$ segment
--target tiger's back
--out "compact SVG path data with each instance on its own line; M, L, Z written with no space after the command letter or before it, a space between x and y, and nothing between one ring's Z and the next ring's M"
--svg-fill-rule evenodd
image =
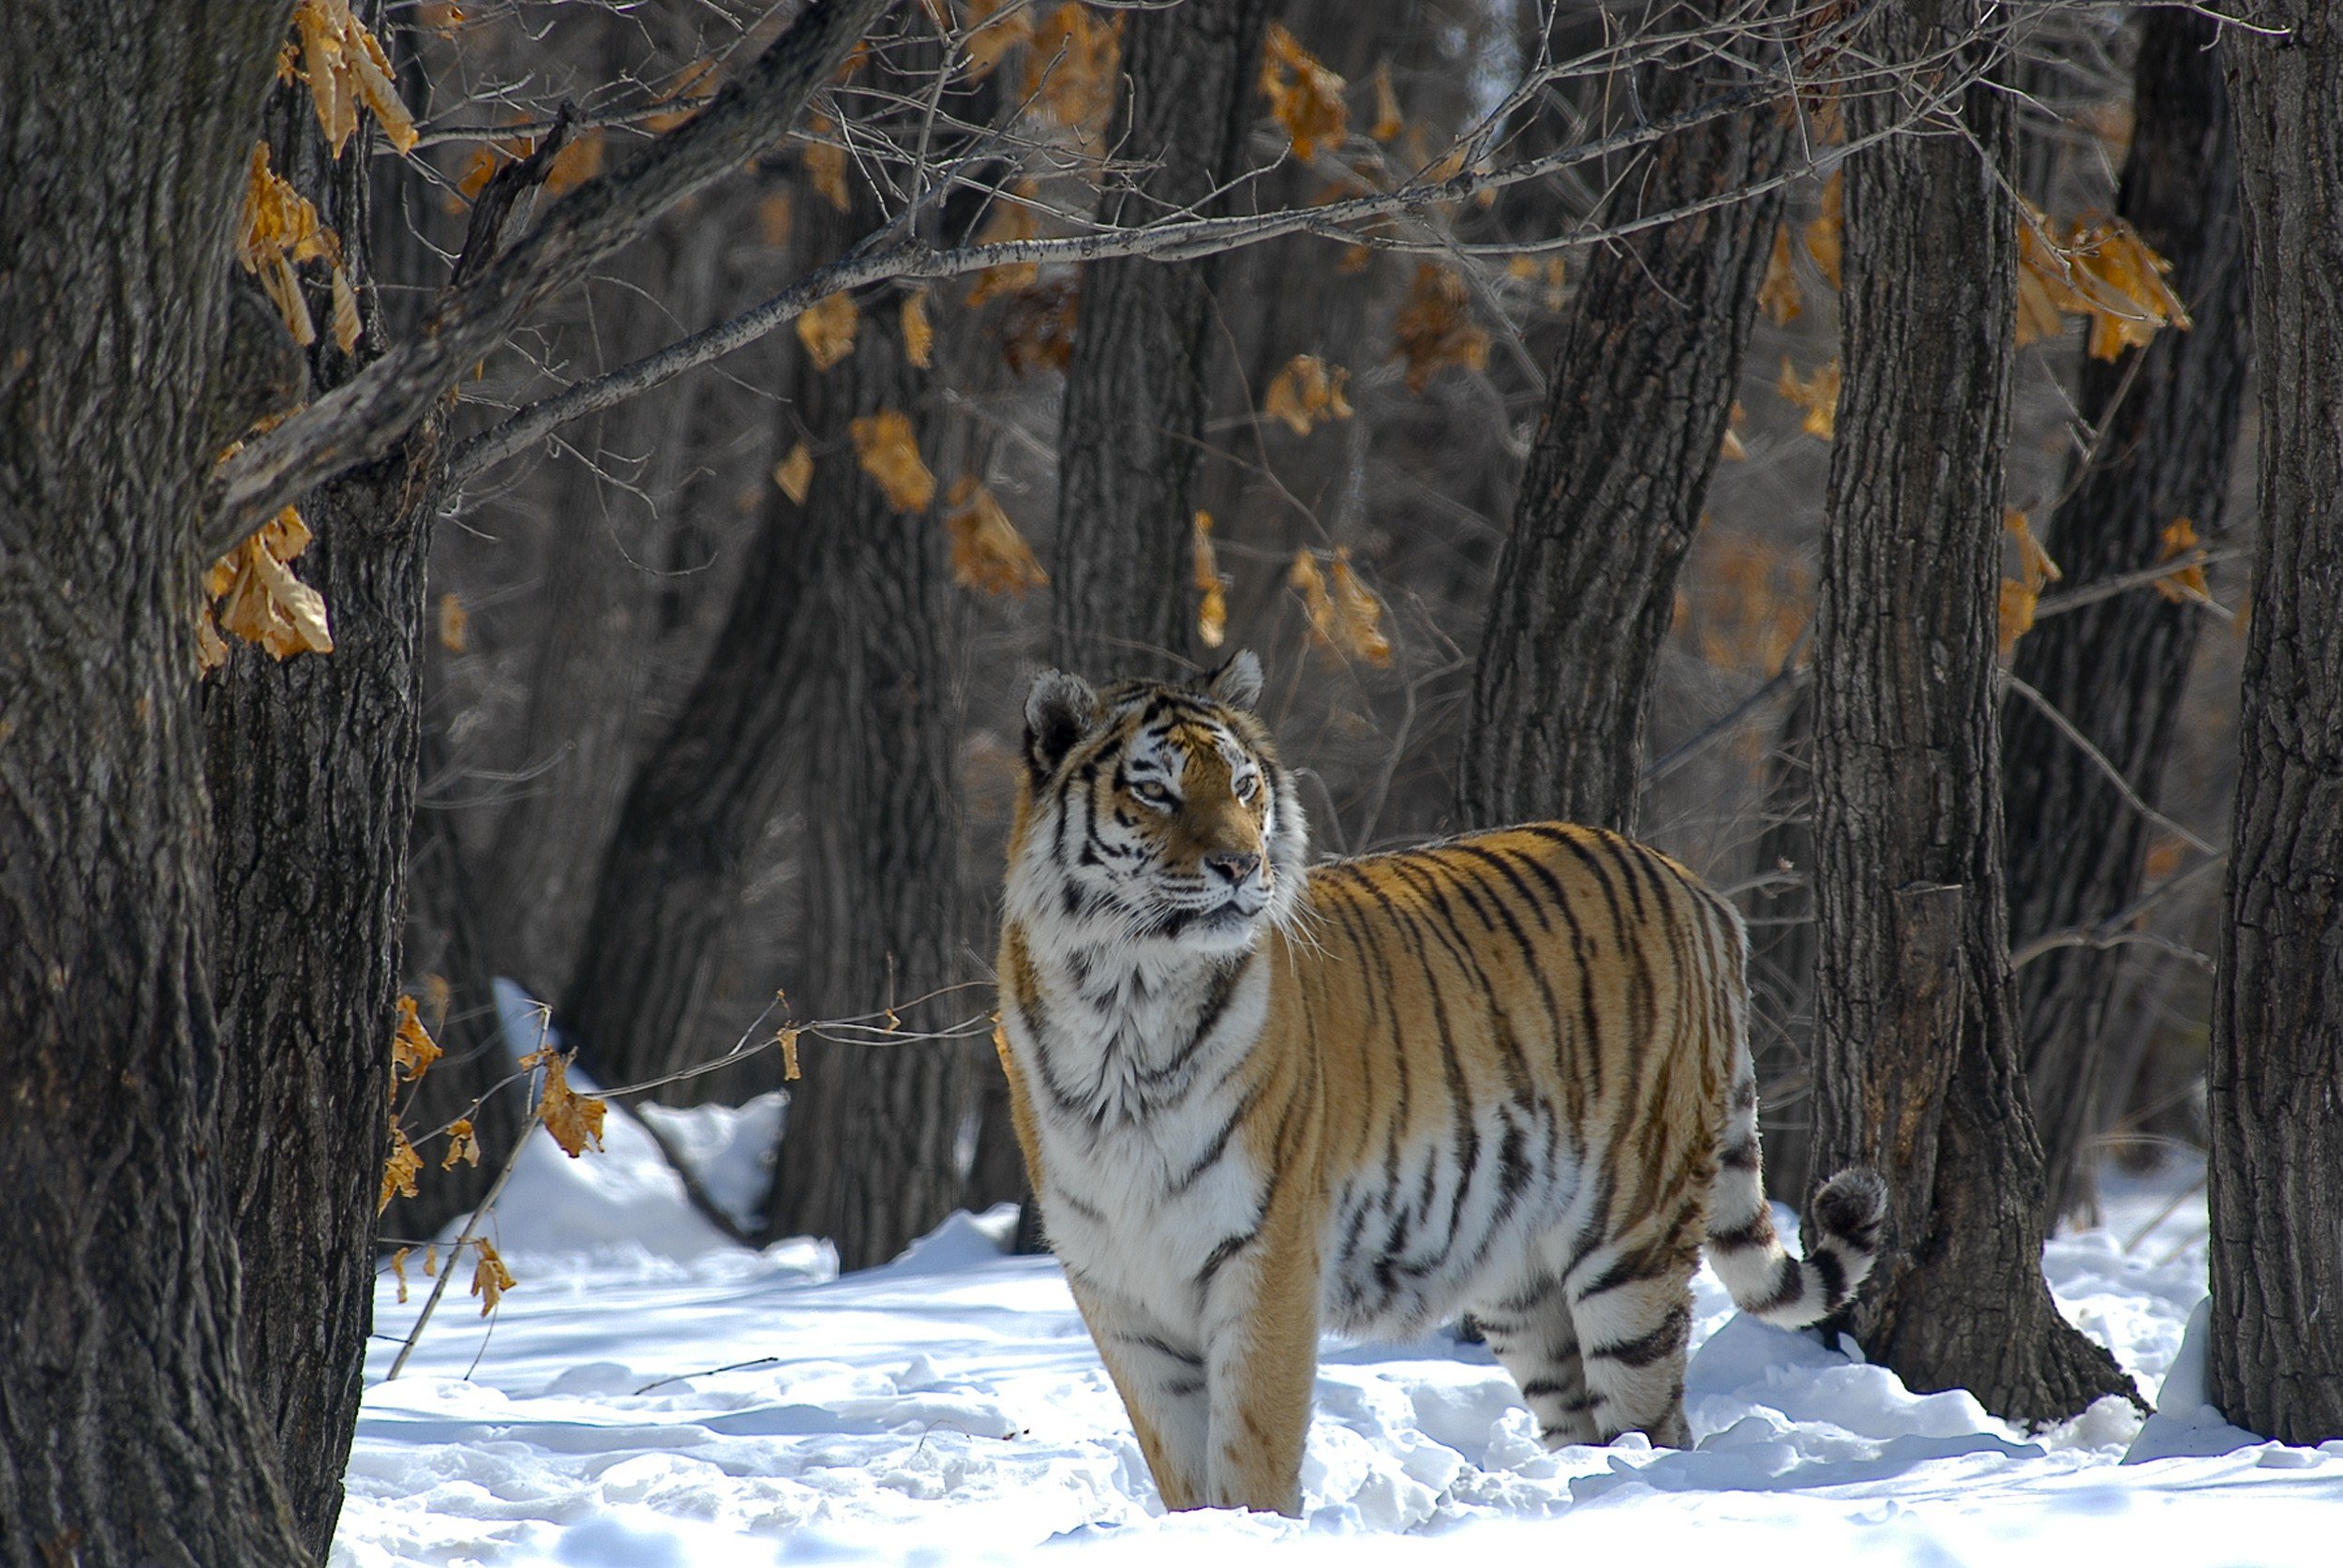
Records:
M1875 1176L1843 1172L1815 1199L1820 1233L1803 1261L1780 1246L1759 1179L1755 1086L1745 1038L1742 929L1727 904L1659 853L1594 829L1539 824L1310 868L1298 791L1251 709L1261 670L1246 654L1201 687L1131 681L1100 692L1052 671L1027 698L1026 769L1011 840L1000 964L1003 1048L1018 1129L1050 1234L1168 1506L1234 1504L1293 1511L1321 1322L1362 1333L1408 1334L1460 1310L1478 1321L1552 1443L1600 1441L1630 1429L1681 1444L1690 1277L1703 1245L1742 1308L1793 1326L1835 1311L1870 1267L1885 1201Z

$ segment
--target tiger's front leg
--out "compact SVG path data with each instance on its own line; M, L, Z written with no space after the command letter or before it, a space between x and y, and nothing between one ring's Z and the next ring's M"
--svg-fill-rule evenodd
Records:
M1295 1213L1273 1215L1256 1238L1223 1261L1208 1287L1205 1337L1210 1409L1204 1503L1211 1506L1248 1508L1299 1516L1299 1475L1312 1409L1318 1351L1320 1263L1316 1240Z
M1068 1283L1127 1415L1167 1511L1179 1511L1206 1505L1208 1418L1207 1363L1195 1324L1172 1325L1115 1292L1080 1279L1069 1267Z

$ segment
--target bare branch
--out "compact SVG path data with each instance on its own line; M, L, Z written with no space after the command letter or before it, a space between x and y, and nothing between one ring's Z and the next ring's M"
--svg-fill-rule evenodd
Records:
M828 82L888 0L811 0L791 26L687 123L639 150L620 170L582 186L553 208L540 226L470 281L448 292L419 335L248 446L220 470L199 541L203 560L226 553L275 513L323 479L388 452L441 395L542 302L584 277L677 202L705 187L780 139L815 93Z

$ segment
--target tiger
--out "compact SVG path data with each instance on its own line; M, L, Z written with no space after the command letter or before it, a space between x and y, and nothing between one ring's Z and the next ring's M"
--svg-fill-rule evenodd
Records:
M1131 679L1101 689L1052 669L1029 690L998 949L999 1046L1013 1119L1046 1232L1168 1511L1212 1505L1295 1514L1321 1332L1406 1338L1469 1313L1553 1448L1643 1432L1657 1445L1689 1446L1683 1380L1701 1245L1741 1310L1783 1327L1814 1324L1844 1307L1876 1258L1887 1189L1869 1170L1842 1171L1815 1195L1815 1236L1801 1261L1779 1241L1761 1181L1756 1085L1747 1041L1744 928L1734 907L1671 859L1608 830L1544 822L1313 865L1298 789L1258 714L1261 665L1246 652L1194 683Z

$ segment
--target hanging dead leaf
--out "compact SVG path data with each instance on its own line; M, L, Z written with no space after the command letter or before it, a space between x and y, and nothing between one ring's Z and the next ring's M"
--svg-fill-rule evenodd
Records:
M268 524L207 571L203 587L218 604L219 625L227 633L261 645L279 660L298 651L331 652L334 648L323 597L292 575L288 563L305 550L311 537L296 508L287 506Z
M1034 38L1032 8L1017 0L966 0L967 23L960 36L967 61L966 75L969 81L980 80L993 70L1010 50Z
M785 458L773 469L771 477L779 488L797 505L803 505L809 492L813 468L813 461L806 442L800 441L794 445Z
M2021 509L2005 509L2004 527L2014 542L2018 555L2021 581L2037 592L2049 583L2063 579L2063 573L2031 530L2028 515Z
M459 1162L477 1167L481 1157L473 1122L460 1117L451 1124L449 1129L450 1143L441 1163L441 1170L452 1170Z
M1757 298L1758 306L1776 326L1784 325L1803 313L1802 294L1791 266L1787 225L1778 225Z
M306 348L317 340L315 327L294 269L294 262L338 256L338 241L321 224L314 206L270 169L270 147L263 142L257 143L250 157L237 246L238 261L256 276L299 345Z
M919 455L915 428L906 415L893 409L883 409L873 414L854 419L849 426L859 465L879 485L891 506L901 513L924 512L933 500L937 482Z
M1727 426L1721 443L1719 455L1722 460L1745 461L1749 457L1739 432L1745 424L1747 416L1745 406L1737 398L1730 407Z
M604 167L605 142L603 127L595 127L583 131L567 142L555 156L546 174L544 189L546 196L559 196L597 176Z
M1380 630L1381 604L1358 579L1349 563L1347 548L1334 551L1329 565L1321 570L1315 553L1306 548L1298 552L1289 574L1289 583L1300 593L1310 628L1311 642L1347 658L1362 658L1374 665L1388 665L1392 656L1389 646Z
M718 62L713 55L695 59L678 70L673 80L657 97L655 101L679 105L674 111L647 116L643 122L646 129L664 136L693 117L715 91L719 81Z
M397 1303L404 1306L409 1300L409 1288L405 1264L411 1248L408 1247L400 1247L395 1250L390 1262L390 1266L395 1279Z
M1006 364L1020 376L1037 369L1064 370L1070 361L1079 307L1079 290L1070 280L1022 290L1012 296L1003 317L1000 331L1001 351Z
M392 1044L392 1083L394 1094L400 1081L410 1083L420 1080L443 1053L421 1023L414 997L403 993L396 1001L395 1035Z
M1478 371L1485 368L1489 336L1472 322L1468 310L1469 290L1462 277L1436 263L1422 263L1394 324L1395 356L1407 364L1406 381L1411 393L1421 394L1434 375L1454 365Z
M782 1052L784 1082L798 1082L800 1077L798 1046L800 1031L794 1027L784 1027L777 1032L776 1041Z
M351 352L362 332L362 321L355 292L344 269L337 263L330 269L333 305L331 326L337 349L346 355Z
M197 657L200 675L206 676L226 664L231 652L230 646L220 635L210 604L198 605L196 624Z
M2209 586L2203 568L2203 554L2191 519L2180 516L2160 532L2158 563L2186 560L2177 570L2155 580L2154 589L2168 602L2177 604L2192 598L2201 601L2210 601Z
M1296 157L1307 161L1322 146L1339 146L1347 135L1348 111L1343 97L1345 80L1321 64L1282 23L1273 21L1267 26L1258 90L1271 101L1273 117L1287 130Z
M426 1247L423 1266L423 1270L426 1277L437 1277L438 1272L437 1245L433 1243Z
M1075 0L1067 0L1034 26L1024 79L1024 97L1038 114L1088 139L1099 131L1112 106L1119 59L1122 17L1102 21Z
M794 202L791 194L785 190L770 192L759 202L757 209L759 239L766 247L778 249L788 244L794 230Z
M294 16L306 72L321 126L336 159L355 128L361 103L373 113L395 149L403 155L411 151L419 139L411 116L397 95L389 63L377 38L351 11L347 0L303 0Z
M1344 367L1330 367L1317 355L1297 354L1274 377L1264 395L1263 412L1285 423L1297 436L1307 436L1321 419L1346 420L1353 411L1344 394L1350 373Z
M1806 410L1802 429L1823 441L1832 440L1835 432L1835 416L1842 379L1841 364L1835 356L1806 378L1798 377L1789 359L1785 354L1776 390L1785 399Z
M934 332L926 313L928 291L920 289L913 291L903 300L900 312L900 322L909 364L918 368L930 368Z
M2037 589L2017 580L2005 577L2000 584L1997 610L2000 651L2006 655L2013 649L2016 642L2030 630L2035 620L2039 593Z
M401 1125L393 1123L390 1128L391 1145L383 1165L378 1204L378 1214L383 1211L394 1196L417 1197L419 1193L415 1179L421 1169L421 1158Z
M485 1318L494 1310L504 1292L515 1287L516 1280L503 1262L494 1246L485 1237L474 1237L472 1243L477 1252L477 1260L470 1293L482 1299L481 1315Z
M1833 291L1843 289L1842 275L1843 215L1843 170L1835 170L1825 181L1818 215L1806 227L1803 233L1804 246Z
M1376 117L1369 134L1377 142L1389 142L1400 136L1406 128L1396 97L1388 60L1379 64L1373 77L1376 111Z
M578 1095L568 1084L567 1072L571 1058L545 1045L519 1059L523 1068L543 1067L545 1078L538 1103L538 1118L555 1141L571 1158L579 1157L589 1143L598 1151L603 1147L602 1131L607 1106L599 1097Z
M467 650L469 616L456 593L451 591L441 593L437 611L437 635L440 646L447 653L460 655Z
M2165 281L2172 264L2151 249L2129 224L2117 217L2078 223L2069 250L2078 267L2077 293L2082 295L2092 321L2088 351L2092 357L2112 362L2127 348L2144 348L2164 325L2186 331L2193 324L2183 303Z
M1029 590L1049 581L1035 554L988 488L971 473L957 478L948 497L948 512L946 520L949 535L953 577L961 586L990 594L1021 597Z
M1195 513L1192 555L1192 583L1199 595L1198 636L1206 648L1216 649L1225 641L1227 610L1226 592L1231 581L1217 568L1216 552L1210 537L1213 521L1210 512L1200 510Z
M846 158L843 145L832 139L838 128L836 121L818 113L810 118L804 139L803 163L809 179L816 192L837 211L843 213L849 209L850 196L846 179Z
M817 371L826 372L853 352L858 325L858 311L850 295L843 291L824 297L799 314L795 322L796 333Z

